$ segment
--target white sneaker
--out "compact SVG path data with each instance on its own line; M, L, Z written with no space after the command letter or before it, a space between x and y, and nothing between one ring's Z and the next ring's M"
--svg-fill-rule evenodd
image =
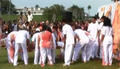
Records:
M63 64L64 68L65 66L69 66L71 65L65 64Z

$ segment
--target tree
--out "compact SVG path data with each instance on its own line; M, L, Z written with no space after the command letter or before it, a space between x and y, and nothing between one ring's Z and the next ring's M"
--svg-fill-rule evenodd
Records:
M61 5L56 4L52 6L48 8L48 7L45 8L43 14L44 18L46 18L46 20L53 21L53 22L60 21L62 20L62 16L64 12L65 11L63 6Z
M1 12L2 14L6 14L10 12L11 13L15 13L16 12L15 7L15 5L11 3L11 0L0 0L1 4ZM8 5L9 5L9 6L8 7Z
M84 9L77 6L78 5L74 5L71 7L67 9L73 13L73 19L74 21L83 20L84 18Z
M91 5L88 5L88 10L90 16Z
M39 5L35 5L35 9L38 9L39 7Z

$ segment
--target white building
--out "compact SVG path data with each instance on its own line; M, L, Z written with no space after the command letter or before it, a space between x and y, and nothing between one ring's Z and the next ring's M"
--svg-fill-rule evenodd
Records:
M35 8L33 7L29 8L25 7L23 8L16 8L18 15L22 12L25 14L29 13L27 12L29 11L34 15L43 15L43 9L41 8Z

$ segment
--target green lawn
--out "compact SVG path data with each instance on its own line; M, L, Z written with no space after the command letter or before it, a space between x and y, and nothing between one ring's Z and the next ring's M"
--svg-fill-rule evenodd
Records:
M11 20L9 21L15 20L19 18L19 15L2 15L1 18L2 16L3 20L7 21ZM36 15L34 16L33 17L33 21L35 21L39 22L45 20L42 16Z
M82 63L80 60L77 62L68 67L64 67L62 66L63 62L62 60L58 59L56 59L56 64L54 66L50 66L46 65L43 69L111 69L120 69L120 67L119 67L117 62L115 61L114 61L112 66L108 67L110 66L106 67L101 66L101 60L91 60L90 62L86 63ZM7 58L7 53L5 48L0 48L0 69L41 69L43 68L40 67L40 65L35 65L33 64L34 56L34 52L29 52L29 62L28 66L25 66L21 60L19 58L19 65L15 67L11 64L8 63Z

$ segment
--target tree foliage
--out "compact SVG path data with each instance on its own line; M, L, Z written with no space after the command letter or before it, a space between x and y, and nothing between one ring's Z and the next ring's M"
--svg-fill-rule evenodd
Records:
M53 21L53 22L57 21L61 21L62 20L62 16L65 11L63 6L61 5L56 4L52 6L48 8L49 7L44 8L44 10L43 15L46 20Z
M67 9L73 13L73 19L74 21L78 21L83 20L85 15L84 10L84 8L81 8L76 5L74 5L71 7Z
M6 14L9 13L10 10L10 13L15 13L16 12L15 7L16 6L9 1L11 0L0 0L1 4L1 10L2 14Z

